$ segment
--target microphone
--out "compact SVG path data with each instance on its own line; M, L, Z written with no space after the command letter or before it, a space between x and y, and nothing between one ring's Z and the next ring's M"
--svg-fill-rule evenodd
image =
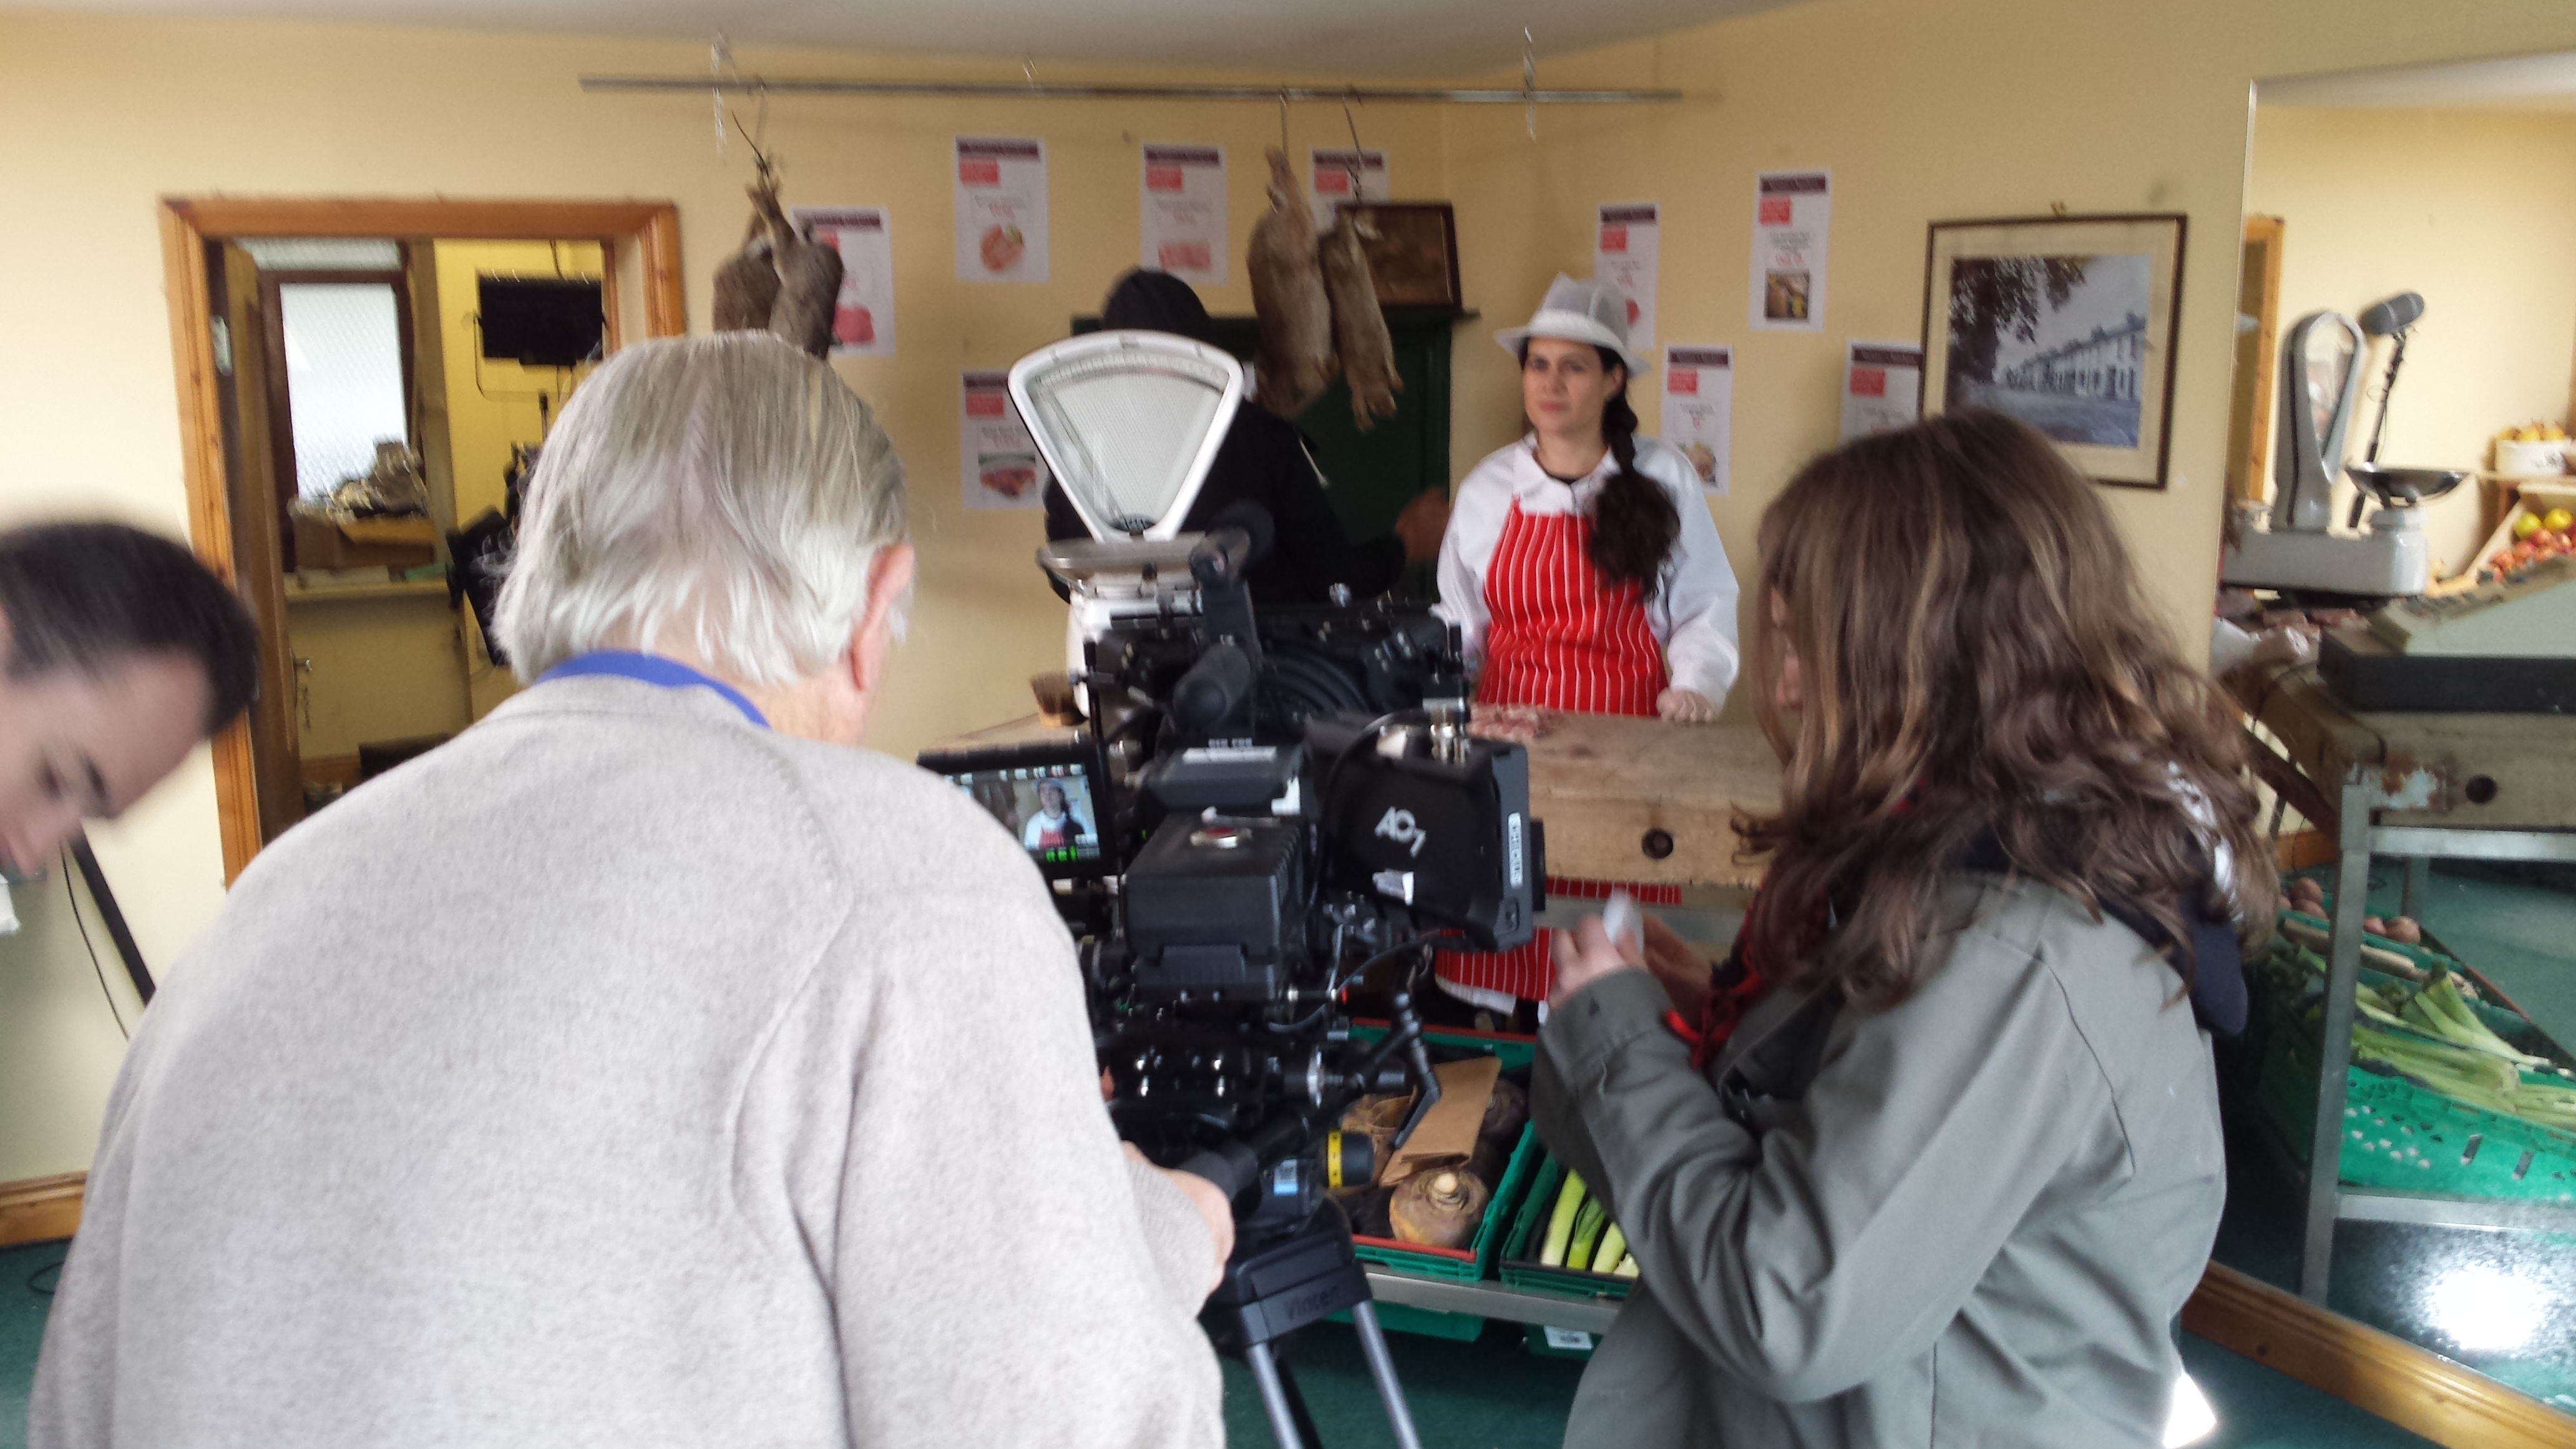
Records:
M2375 337L2400 335L2423 315L2425 304L2420 294L2412 291L2397 294L2378 302L2361 313L2358 322L2361 330L2366 336Z

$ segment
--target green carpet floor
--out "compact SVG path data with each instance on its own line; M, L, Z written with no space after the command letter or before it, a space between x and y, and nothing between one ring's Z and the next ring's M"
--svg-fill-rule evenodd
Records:
M1516 1332L1497 1325L1477 1343L1455 1343L1401 1334L1391 1336L1392 1349L1426 1449L1556 1449L1582 1365L1531 1355ZM2196 1339L2185 1340L2185 1361L2220 1416L2220 1429L2202 1443L2209 1449L2413 1449L2427 1442L2247 1360ZM1326 1447L1344 1449L1393 1443L1351 1331L1326 1325L1300 1336L1291 1360ZM50 1299L29 1286L48 1287L63 1244L0 1250L0 1449L24 1449L27 1395ZM1260 1449L1272 1443L1251 1378L1238 1364L1225 1364L1229 1442L1244 1449Z

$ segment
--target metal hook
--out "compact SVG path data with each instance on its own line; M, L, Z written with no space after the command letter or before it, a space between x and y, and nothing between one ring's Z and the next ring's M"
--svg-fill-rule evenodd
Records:
M1535 116L1536 112L1535 53L1534 39L1530 28L1524 26L1524 72L1525 126L1529 140L1536 141Z
M1356 87L1348 88L1342 103L1351 143L1347 169L1350 176L1352 201L1356 203L1364 199L1364 185L1365 155L1356 128L1353 105L1357 95Z
M721 83L724 69L731 61L728 41L722 31L716 31L710 49L710 94L717 155L720 163L726 158L726 110Z

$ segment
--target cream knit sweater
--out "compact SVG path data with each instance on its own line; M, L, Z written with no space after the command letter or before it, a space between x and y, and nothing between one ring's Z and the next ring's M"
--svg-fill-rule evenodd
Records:
M897 760L762 732L712 693L588 677L532 688L450 744L364 787L267 848L146 1015L116 1087L33 1389L32 1446L312 1446L1181 1446L1221 1442L1218 1371L1194 1316L1210 1270L1210 1240L1188 1201L1161 1177L1126 1165L1100 1102L1073 952L1023 851L957 791Z

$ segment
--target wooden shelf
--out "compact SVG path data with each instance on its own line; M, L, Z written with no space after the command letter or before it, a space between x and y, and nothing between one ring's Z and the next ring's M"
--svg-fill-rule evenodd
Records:
M450 587L444 579L315 587L303 587L290 584L284 591L288 605L436 598L443 602L449 597Z

